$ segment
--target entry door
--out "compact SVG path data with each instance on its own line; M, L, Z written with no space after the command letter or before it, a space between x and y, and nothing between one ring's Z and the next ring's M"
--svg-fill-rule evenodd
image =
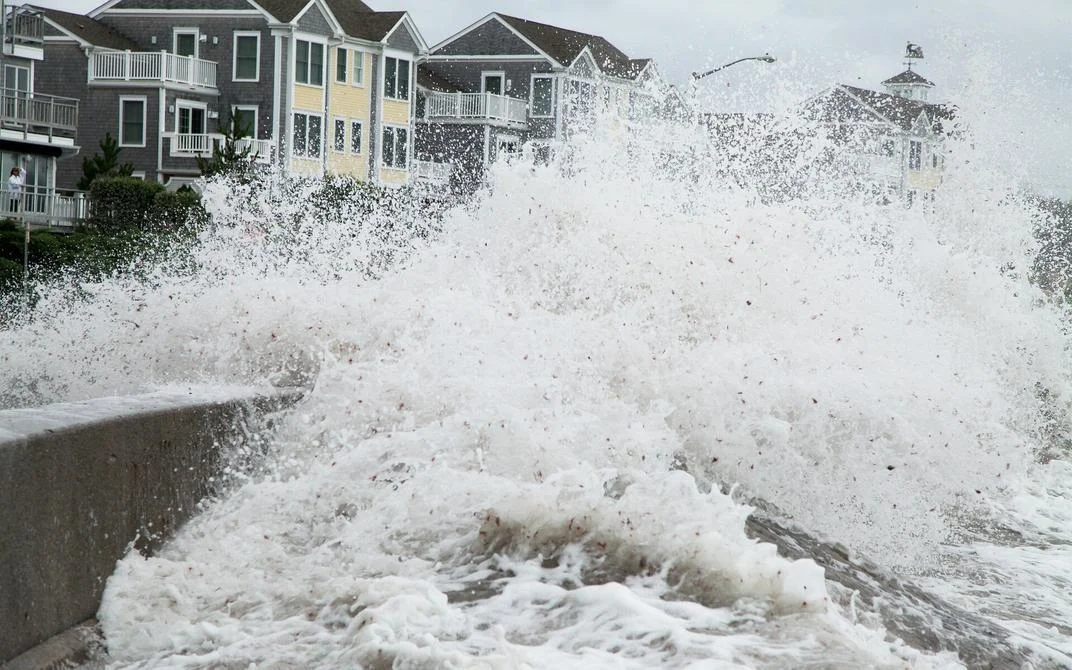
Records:
M482 92L498 95L502 95L505 88L505 74L501 73L484 73L482 76Z
M205 134L205 109L200 107L190 107L180 106L178 109L178 132L181 134Z
M199 35L197 31L175 31L174 36L174 46L173 51L176 55L193 57L197 57L198 53L198 43Z

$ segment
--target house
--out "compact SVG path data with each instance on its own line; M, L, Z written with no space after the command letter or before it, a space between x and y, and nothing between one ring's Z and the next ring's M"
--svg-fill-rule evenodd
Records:
M82 143L94 148L107 132L118 138L124 160L133 163L137 175L174 186L188 183L200 174L197 157L209 155L231 123L247 135L241 144L260 160L277 164L292 173L308 175L349 174L361 180L398 184L410 180L414 61L428 48L406 12L377 12L356 0L111 0L85 15L39 8L47 25L46 48L50 53L49 77L64 78L83 101ZM72 168L61 174L65 183L76 182L80 172Z
M934 84L909 68L883 82L886 91L880 92L843 84L836 85L804 104L804 116L825 125L830 131L830 138L843 147L854 164L850 167L860 180L884 196L910 202L922 195L929 195L941 184L944 163L942 143L953 129L954 109L950 106L927 101Z
M23 169L25 189L18 213L28 222L46 225L84 218L86 213L85 201L77 194L56 194L57 174L79 151L77 141L80 100L69 95L70 89L64 82L51 80L46 76L45 45L45 27L43 17L31 7L14 7L3 11L2 54L3 90L0 94L0 170L5 181L15 165ZM13 215L11 199L0 197L0 216ZM62 96L50 94L61 91L69 94Z
M596 112L608 110L625 116L639 107L648 90L644 84L662 81L652 60L633 59L602 37L493 12L431 48L418 67L417 151L420 159L438 164L451 162L471 185L480 181L484 168L501 157L518 153L525 144L532 146L538 157L548 157L552 147L586 125Z

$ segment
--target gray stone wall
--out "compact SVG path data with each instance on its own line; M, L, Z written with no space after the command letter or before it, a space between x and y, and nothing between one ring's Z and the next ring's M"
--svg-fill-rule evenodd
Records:
M197 503L214 491L210 478L218 474L225 455L220 448L230 437L257 427L256 415L296 401L296 394L257 399L251 391L250 396L196 400L185 394L161 395L121 399L113 398L36 409L0 411L0 595L0 665L60 632L95 616L107 578L133 541L135 549L147 554L197 511Z

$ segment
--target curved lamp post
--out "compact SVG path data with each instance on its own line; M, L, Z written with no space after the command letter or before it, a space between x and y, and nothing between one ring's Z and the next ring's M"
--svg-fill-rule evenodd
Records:
M753 60L761 61L767 63L773 63L776 59L768 54L762 56L744 57L715 68L702 72L692 72L692 79L698 80L736 64L746 61Z

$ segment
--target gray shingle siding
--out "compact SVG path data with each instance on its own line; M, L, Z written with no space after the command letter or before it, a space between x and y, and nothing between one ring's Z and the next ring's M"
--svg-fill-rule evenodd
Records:
M493 18L484 24L435 51L436 55L526 55L537 54L535 50L513 32L497 20Z
M486 71L503 71L511 87L505 92L508 96L528 100L532 73L551 73L551 65L546 61L498 61L489 59L477 61L429 61L421 64L421 67L459 86L463 92L480 92L482 84L482 73Z
M412 53L418 53L420 48L408 29L405 25L400 25L386 42L387 46L396 49Z
M302 30L322 35L333 35L333 30L330 23L318 7L314 4L299 18L298 25Z

